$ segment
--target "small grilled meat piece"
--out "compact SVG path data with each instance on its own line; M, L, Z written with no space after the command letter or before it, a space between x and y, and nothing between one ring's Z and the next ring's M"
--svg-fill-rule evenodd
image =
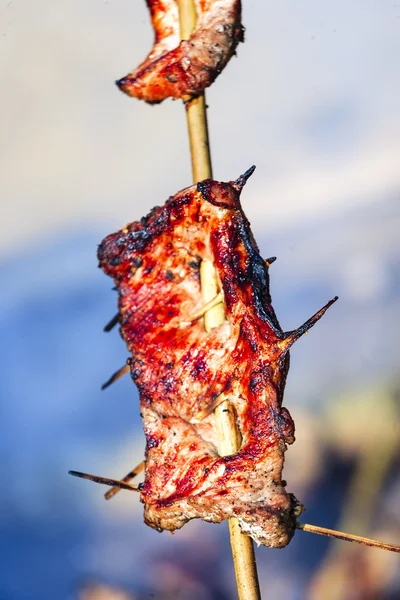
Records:
M271 304L267 263L260 256L239 200L241 190L251 170L234 182L224 183L208 180L179 192L162 206L152 210L148 216L107 237L98 248L101 268L114 279L118 290L121 332L132 355L130 363L132 377L138 387L146 441L146 467L141 499L145 506L145 523L160 531L178 529L193 517L215 522L232 517L238 517L242 529L258 543L274 547L286 546L293 535L298 504L294 496L286 492L282 479L285 447L294 441L294 424L287 409L282 407L283 394L289 363L288 347L320 318L332 301L297 331L283 333ZM206 258L214 263L225 304L226 322L207 333L201 318L190 322L190 316L203 305L198 266ZM235 410L242 440L240 451L233 455L218 457L215 417L212 411L219 396L229 399ZM206 417L198 423L199 411Z
M152 50L138 68L116 82L120 89L129 95L153 103L158 103L169 97L186 99L200 94L216 79L234 53L238 43L243 40L243 29L241 25L241 0L196 0L197 23L196 29L189 40L181 41L177 0L147 0L155 33L155 41Z

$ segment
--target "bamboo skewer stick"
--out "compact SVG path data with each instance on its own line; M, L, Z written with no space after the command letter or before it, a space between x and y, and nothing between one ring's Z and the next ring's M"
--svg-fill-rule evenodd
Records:
M236 518L229 518L230 538L239 600L257 600L261 598L254 552L253 541L247 535L243 534ZM236 417L234 409L229 400L224 400L215 408L215 418L218 440L218 449L221 456L234 454L240 449L241 439L236 423ZM207 302L218 294L218 285L215 270L210 261L203 260L200 267L200 279L202 286L203 301ZM222 302L204 314L204 323L206 331L223 324L225 318L223 302Z
M143 461L135 467L126 475L120 480L125 483L129 483L133 479L140 473L145 470L145 462ZM104 494L105 499L108 500L115 496L122 488L114 486L110 489Z
M120 318L120 314L118 313L104 326L103 331L106 332L110 332L119 322Z
M185 102L190 146L192 169L194 183L207 178L212 178L212 170L206 112L205 94L197 98ZM229 525L231 545L239 600L260 600L260 594L253 542L248 536L242 533L237 518L230 518ZM238 451L240 447L240 434L237 427L234 410L229 400L225 400L216 408L215 412L219 451L221 456L232 454ZM203 260L200 267L200 278L203 298L206 303L212 301L219 292L215 270L211 262ZM196 20L196 14L193 0L178 0L181 35L182 39L189 38L195 26ZM204 313L204 323L206 332L222 324L225 319L224 303L220 303Z
M196 311L188 316L186 319L180 322L180 326L183 327L189 325L194 321L202 317L208 312L216 306L223 302L223 296L221 292L209 301L207 302Z
M193 179L194 183L208 178L212 178L212 169L210 151L209 145L208 128L206 113L205 97L204 94L196 98L185 103L187 121L189 132L189 138L191 159Z
M74 471L69 471L68 473L73 476L89 480L96 483L112 486L116 486L122 489L139 492L141 489L140 484L137 486L130 484L125 481L121 480L117 480L82 472Z
M104 390L110 386L116 381L122 377L123 375L128 373L130 369L129 365L125 365L122 367L111 376L101 387L102 390Z
M389 551L400 553L400 546L372 539L342 532L310 524L300 523L296 524L297 529L316 534L356 543Z
M186 110L187 123L189 134L190 151L193 179L194 183L208 178L212 178L212 168L210 151L205 99L205 95L204 94L193 99L189 99L185 102ZM195 5L193 0L178 0L181 39L188 39L191 35L195 27L196 21L196 14Z
M254 589L258 589L258 579L252 582L249 574L255 573L254 554L248 553L246 545L250 538L242 534L236 519L231 518L229 524L233 551L236 576L242 595L239 594L239 599L256 599L260 597L252 595ZM370 538L355 535L314 525L296 522L296 528L303 531L333 538L400 554L400 546ZM143 461L121 480L117 480L75 471L69 471L70 475L113 487L105 495L106 499L112 498L120 489L139 492L142 485L135 486L128 483L131 479L146 467ZM224 410L225 419L217 422L217 426L221 432L221 439L220 454L224 455L233 453L235 446L229 437L231 428L235 426L235 414L231 404L227 401Z

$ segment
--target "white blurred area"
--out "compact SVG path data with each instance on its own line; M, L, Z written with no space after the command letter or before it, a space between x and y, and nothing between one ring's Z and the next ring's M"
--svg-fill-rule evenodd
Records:
M1 144L1 195L2 209L0 251L3 256L25 248L35 240L58 236L65 228L93 226L106 233L140 216L192 181L182 103L168 101L155 108L122 95L112 83L142 60L153 42L145 1L138 0L42 0L38 2L1 0L0 15L0 56L2 77ZM269 2L242 2L246 41L207 95L215 178L234 179L254 162L258 168L244 195L245 208L257 234L291 224L299 226L318 216L344 213L354 206L362 207L400 191L400 88L399 67L400 45L400 5L387 0L323 3L316 0Z

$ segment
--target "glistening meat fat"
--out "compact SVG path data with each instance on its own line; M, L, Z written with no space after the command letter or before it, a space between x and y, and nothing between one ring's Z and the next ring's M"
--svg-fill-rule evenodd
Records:
M145 481L140 493L145 509L145 523L160 531L178 529L193 517L215 522L237 516L242 529L258 543L274 547L284 547L292 538L299 506L293 495L287 493L282 477L285 449L294 439L294 424L287 409L282 406L284 387L289 365L289 347L322 316L335 299L330 302L297 330L284 333L272 308L269 287L268 263L261 258L240 202L240 193L253 168L235 181L227 183L207 180L179 192L160 207L156 207L144 218L107 237L98 248L101 268L114 279L118 290L121 332L132 355L130 362L131 375L139 390L141 411L146 439L146 458ZM203 305L199 272L200 263L205 260L211 261L215 268L226 314L225 322L209 332L205 330L202 318L194 318ZM241 439L240 449L235 455L218 457L214 408L221 399L229 399L236 413Z
M234 53L238 43L243 40L243 29L241 25L241 0L195 0L197 18L196 29L188 40L181 40L177 0L147 0L155 33L154 45L147 57L135 70L116 82L120 89L131 96L139 98L151 103L158 103L169 97L176 99L193 97L202 93L218 76Z

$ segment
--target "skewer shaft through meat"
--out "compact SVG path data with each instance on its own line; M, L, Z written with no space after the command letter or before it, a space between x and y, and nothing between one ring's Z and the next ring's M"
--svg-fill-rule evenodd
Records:
M330 303L298 330L286 333L281 329L271 304L267 264L260 256L239 200L241 190L249 174L245 174L235 182L225 183L207 180L176 194L162 207L154 209L147 217L106 238L99 248L100 263L104 271L114 278L118 289L121 332L132 354L130 365L132 377L138 386L147 444L145 482L141 493L147 523L158 530L179 528L190 519L198 517L215 522L232 517L238 518L242 529L258 543L279 547L287 544L294 532L298 503L282 484L282 471L285 448L294 440L294 425L289 413L282 405L284 386L289 363L288 348L324 314ZM183 328L180 324L203 304L198 266L207 259L215 266L220 290L224 297L226 320L222 325L208 332L200 319ZM205 410L220 394L224 394L234 407L242 440L239 452L223 457L218 456L215 416L211 414L198 424L194 416Z
M158 103L169 97L187 99L201 94L207 87L211 85L235 52L238 43L243 40L243 29L241 23L241 0L196 0L197 23L195 30L188 40L181 39L177 0L147 0L155 35L154 45L147 57L136 69L116 82L120 89L128 95L153 103Z

